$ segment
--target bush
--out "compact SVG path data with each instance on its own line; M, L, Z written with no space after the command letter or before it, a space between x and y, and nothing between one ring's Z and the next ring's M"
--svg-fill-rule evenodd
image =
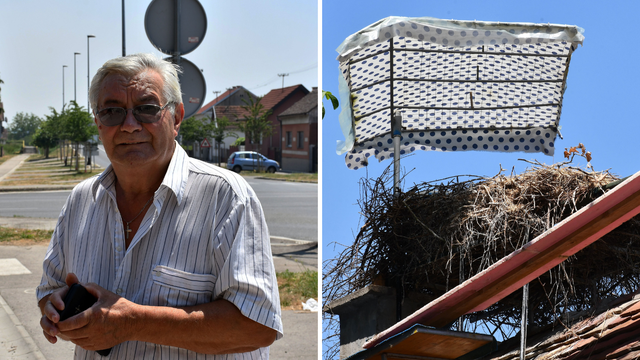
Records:
M6 144L1 145L3 148L4 154L19 154L21 150L23 144L21 140L11 140L4 143Z

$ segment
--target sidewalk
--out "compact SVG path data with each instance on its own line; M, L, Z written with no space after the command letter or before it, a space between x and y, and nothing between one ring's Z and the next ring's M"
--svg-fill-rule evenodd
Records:
M15 156L4 162L0 166L0 181L2 181L6 176L10 174L22 164L31 154L21 154L16 156Z

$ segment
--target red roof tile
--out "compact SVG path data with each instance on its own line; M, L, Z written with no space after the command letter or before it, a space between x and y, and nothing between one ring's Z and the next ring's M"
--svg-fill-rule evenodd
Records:
M303 85L295 85L293 86L286 87L279 89L273 89L262 98L261 103L265 109L273 109L285 99L290 95L297 91L304 91L305 95L309 92Z
M621 305L577 323L568 328L561 327L551 331L533 336L528 339L527 359L543 359L552 358L558 360L580 359L587 358L591 360L600 359L630 359L636 357L640 354L640 319L634 319L629 313L635 313L640 305L640 298L635 298ZM503 350L499 353L490 355L485 358L505 360L514 360L519 359L519 346L514 346L513 350Z
M219 118L225 116L231 121L235 121L243 119L245 115L250 115L250 113L238 105L232 105L228 106L215 106L216 116Z
M210 111L211 106L212 106L221 102L227 98L227 97L240 90L243 89L243 86L233 86L232 88L228 89L220 95L211 101L204 105L198 110L197 114L201 114ZM247 91L249 90L244 89Z

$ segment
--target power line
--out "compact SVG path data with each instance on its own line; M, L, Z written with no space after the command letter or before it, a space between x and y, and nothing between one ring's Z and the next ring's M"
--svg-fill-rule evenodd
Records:
M280 76L280 73L279 75L269 79L265 83L257 85L254 87L247 89L250 90L254 90L265 86L277 81ZM298 70L292 71L287 74L295 74L304 72L312 69L317 68L318 65L317 62L313 64Z

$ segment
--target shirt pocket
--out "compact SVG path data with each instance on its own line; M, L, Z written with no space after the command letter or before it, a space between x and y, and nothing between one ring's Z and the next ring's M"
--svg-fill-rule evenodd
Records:
M184 306L191 306L211 302L216 279L216 276L209 274L202 274L192 273L172 268L162 265L156 265L152 271L152 282L149 304L156 306L169 306L173 307Z

